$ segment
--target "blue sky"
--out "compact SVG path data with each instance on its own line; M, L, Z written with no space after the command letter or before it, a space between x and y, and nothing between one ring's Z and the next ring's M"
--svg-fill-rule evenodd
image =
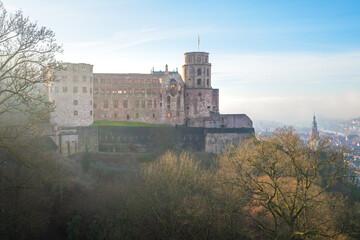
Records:
M148 73L152 67L162 70L167 63L172 70L177 67L180 71L184 60L183 52L197 50L197 37L199 33L201 42L200 50L209 52L212 65L213 87L220 89L220 107L222 113L246 113L253 119L281 121L290 124L310 124L314 111L320 118L349 118L360 117L360 1L308 1L304 0L292 1L209 1L141 1L137 0L127 1L104 0L100 1L86 0L76 1L4 0L5 7L10 11L20 9L33 20L53 30L59 42L63 44L64 54L58 57L63 61L92 63L96 72L115 72L119 73L134 72Z

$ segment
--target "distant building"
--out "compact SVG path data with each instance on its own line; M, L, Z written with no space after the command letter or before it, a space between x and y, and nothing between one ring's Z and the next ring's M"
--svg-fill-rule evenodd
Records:
M310 135L310 139L315 139L319 137L319 133L318 131L316 119L315 115L314 113L313 119L311 131Z

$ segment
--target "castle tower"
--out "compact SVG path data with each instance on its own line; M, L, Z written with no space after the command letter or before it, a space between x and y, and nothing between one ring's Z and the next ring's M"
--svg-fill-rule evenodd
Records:
M209 53L203 52L188 52L184 54L185 56L185 63L183 66L183 75L185 84L187 88L211 88L211 65L209 62Z

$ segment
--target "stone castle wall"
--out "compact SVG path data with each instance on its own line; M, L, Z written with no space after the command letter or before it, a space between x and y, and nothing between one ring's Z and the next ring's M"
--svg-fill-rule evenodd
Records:
M184 86L181 77L178 73L171 73L165 72L160 74L94 74L94 102L95 120L110 121L119 121L140 122L158 124L164 124L172 126L184 124Z
M78 140L76 152L85 152L87 146L88 151L97 152L119 152L123 153L136 152L150 153L162 152L171 149L177 151L187 150L188 151L203 151L211 153L221 153L226 146L235 145L248 139L254 137L254 128L235 128L231 129L205 128L173 127L127 127L105 126L98 126L96 127L80 127L76 128L76 137ZM66 155L74 153L72 149L67 150L68 145L64 145L62 152Z
M51 122L61 127L90 126L93 122L93 66L89 64L78 64L64 63L65 70L53 72L55 80L48 85L49 101L55 103L55 108L51 115Z

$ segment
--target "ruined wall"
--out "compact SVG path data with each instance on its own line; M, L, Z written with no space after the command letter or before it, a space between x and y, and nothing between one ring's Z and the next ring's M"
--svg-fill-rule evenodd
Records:
M99 133L99 151L108 152L161 152L170 149L181 151L181 150L198 151L203 151L205 147L204 144L204 133L203 129L199 128L171 127L127 127L99 126L98 135Z
M254 129L252 128L237 128L232 129L207 129L205 130L206 134L205 141L205 152L215 153L219 154L228 147L236 145L240 143L242 143L251 138L254 137Z
M89 152L98 152L99 150L98 131L98 127L79 127L77 128L78 140L78 152L84 152L86 151L86 147Z
M213 123L212 126L206 126L205 123L207 121L214 121L210 118L213 113L218 113L219 109L219 89L204 89L196 88L198 89L193 89L185 88L185 115L187 122L187 127L213 127Z
M172 126L184 124L184 84L180 75L176 72L168 72L167 71L148 74L94 74L94 102L95 120L112 121L119 121L140 122L158 124L166 124Z
M93 66L89 64L81 64L64 63L65 70L53 72L55 81L53 81L47 85L48 91L49 101L54 103L55 107L54 111L51 114L51 122L58 125L60 127L64 127L87 126L93 124Z

